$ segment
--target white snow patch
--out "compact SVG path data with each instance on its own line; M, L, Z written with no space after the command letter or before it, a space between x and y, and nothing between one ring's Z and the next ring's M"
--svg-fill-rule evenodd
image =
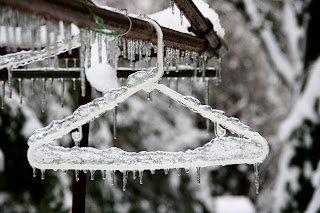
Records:
M154 19L162 26L175 30L186 33L190 33L187 29L190 25L189 21L184 17L183 18L183 24L181 25L180 13L178 8L175 5L174 8L175 13L173 15L171 8L168 8L162 11L153 14L149 14L150 18ZM218 14L211 8L210 8L208 4L201 0L193 0L193 1L202 14L211 21L214 27L214 29L219 36L223 38L225 34L225 29L221 26Z
M102 40L101 45L102 43L102 56L102 61L100 64L99 61L98 48L99 50L97 38L93 44L92 43L91 50L91 67L86 69L85 70L86 76L88 81L90 82L91 86L98 90L98 91L105 92L113 88L117 88L118 87L117 78L117 74L116 69L111 66L111 65L107 63L107 54L106 45L103 39ZM87 60L86 63L87 65Z
M286 204L289 198L289 196L286 190L286 184L290 183L290 188L292 191L296 191L299 189L299 185L297 182L299 173L300 173L299 169L296 167L289 167L290 161L291 160L293 155L294 155L294 150L295 140L290 143L285 145L281 154L281 156L279 160L280 164L278 171L278 175L274 191L274 201L273 212L279 212L282 207Z
M251 201L247 197L243 196L220 196L222 197L217 197L215 200L215 211L213 212L220 213L252 213L256 212L255 209L255 208Z
M316 113L314 109L315 101L320 98L320 83L319 85L320 79L320 72L319 74L320 66L320 56L314 63L311 67L310 71L310 75L309 75L307 84L302 94L295 102L296 103L293 108L287 119L282 123L280 127L279 134L282 140L286 140L290 135L294 129L301 125L304 119L309 119L316 122L317 117Z

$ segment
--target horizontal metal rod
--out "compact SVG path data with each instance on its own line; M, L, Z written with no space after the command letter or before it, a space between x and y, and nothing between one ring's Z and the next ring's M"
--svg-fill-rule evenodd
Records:
M12 75L13 79L33 79L52 78L56 78L71 79L76 78L76 79L80 78L80 70L77 68L68 69L66 68L59 68L59 70L51 70L49 68L45 70L47 71L32 69L33 70L25 69L12 70ZM194 69L179 69L179 72L175 72L174 68L172 67L167 75L165 71L163 78L172 78L179 77L177 78L188 77L194 77ZM117 71L117 78L127 78L131 74L139 70L134 70L126 68L119 68ZM209 77L211 78L216 77L216 70L213 68L208 68L205 72L205 77ZM0 81L4 81L8 80L8 71L4 69L0 71ZM197 76L202 78L202 73L197 71Z
M130 19L132 23L131 29L124 37L156 43L156 34L153 27L147 22L141 19L131 17L112 11L103 9L90 4L88 4L83 1L47 0L0 0L1 5L7 6L44 17L46 19L61 20L67 23L73 23L81 27L95 29L99 29L97 17L102 20L105 28L109 30L114 31L119 35L126 33L130 27ZM163 27L161 27L163 32L165 46L166 46L178 49L201 52L208 48L204 39Z

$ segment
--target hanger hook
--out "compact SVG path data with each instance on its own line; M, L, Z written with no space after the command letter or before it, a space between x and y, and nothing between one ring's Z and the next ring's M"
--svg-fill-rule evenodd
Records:
M145 21L149 22L154 28L156 30L157 34L157 68L157 73L155 77L153 77L153 82L158 82L156 81L160 80L164 73L163 68L163 33L161 28L159 24L155 21L149 18L146 18Z

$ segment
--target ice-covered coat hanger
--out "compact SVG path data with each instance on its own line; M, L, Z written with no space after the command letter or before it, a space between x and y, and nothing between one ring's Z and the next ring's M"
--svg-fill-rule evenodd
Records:
M48 126L35 131L28 141L28 159L31 166L42 170L49 169L55 170L60 169L64 170L73 169L77 171L82 170L99 170L104 171L108 170L131 171L136 171L177 168L202 167L218 165L239 164L245 163L250 164L262 163L268 154L269 148L265 139L258 133L252 131L247 125L243 124L236 118L229 118L224 115L223 111L213 109L207 105L201 105L200 101L193 97L189 96L183 96L175 91L163 85L157 83L161 78L163 74L163 36L160 26L154 21L146 18L146 21L150 22L156 30L158 38L157 39L158 44L157 55L158 61L157 68L146 71L139 71L129 76L127 82L127 86L118 89L110 90L103 97L98 98L87 104L81 106L71 115L59 121L52 121ZM154 88L183 105L209 119L215 124L215 130L218 137L212 140L202 147L192 150L188 150L184 152L166 152L162 151L150 152L127 152L114 147L104 150L100 150L89 147L78 147L68 148L50 145L49 143L69 133L73 130L79 128L79 132L73 132L72 136L75 141L81 141L81 126L95 119L105 112L113 108L140 90L144 90L150 93ZM241 137L224 137L227 128L230 132L238 134Z

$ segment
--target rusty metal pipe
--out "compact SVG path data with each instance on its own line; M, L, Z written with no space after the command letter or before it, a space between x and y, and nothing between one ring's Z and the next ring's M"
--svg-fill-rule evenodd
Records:
M81 27L99 29L99 26L93 14L94 14L102 20L105 28L120 34L127 32L130 27L130 21L126 15L97 7L91 4L87 4L82 1L49 0L51 1L43 0L0 0L0 4L26 12L32 13L43 17L47 19L61 20L67 23L73 23ZM197 37L166 28L162 27L164 38L164 44L166 46L178 49L201 52L207 49L206 43L205 39ZM156 36L153 27L145 21L137 18L130 17L132 24L132 29L124 37L140 40L149 41L156 43Z
M208 19L203 16L203 15L196 6L192 0L174 0L177 6L183 13L190 23L191 25L191 31L200 38L205 38L205 39L209 46L213 49L218 49L221 45L221 40L217 35L214 30L213 25Z

